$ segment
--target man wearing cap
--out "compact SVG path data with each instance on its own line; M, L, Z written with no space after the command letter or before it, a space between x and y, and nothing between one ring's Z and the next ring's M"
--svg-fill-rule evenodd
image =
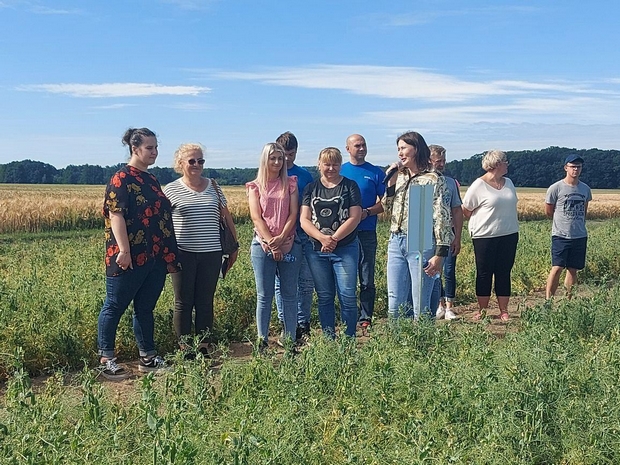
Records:
M585 268L585 262L587 239L587 232L585 222L588 204L592 199L591 190L587 185L579 180L584 161L580 156L574 154L568 156L565 160L564 169L566 173L565 178L550 186L546 194L546 215L553 219L552 230L552 267L546 283L546 299L553 298L558 287L561 273L564 268L566 269L565 285L568 299L572 297L572 287L577 283L577 271Z
M358 134L352 134L346 140L346 149L350 156L350 161L342 165L340 174L356 182L360 189L362 197L362 216L357 231L360 247L358 270L358 276L360 285L359 298L359 323L364 331L370 326L374 310L376 293L375 282L375 269L377 242L376 230L377 226L377 215L383 212L383 207L380 200L385 192L385 186L383 182L385 174L380 168L366 161L367 147L364 137Z

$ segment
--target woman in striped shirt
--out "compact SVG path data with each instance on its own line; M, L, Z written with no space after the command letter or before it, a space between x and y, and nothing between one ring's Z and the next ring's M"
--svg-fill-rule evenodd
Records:
M191 335L192 314L195 309L194 327L196 335L202 337L198 349L205 353L213 327L213 305L215 292L222 262L222 252L219 233L220 214L223 214L228 225L236 237L236 230L224 196L220 188L213 180L202 176L205 160L202 146L196 144L183 144L176 151L174 157L174 169L183 176L166 186L163 191L172 204L172 217L179 250L179 254L182 270L172 278L175 298L173 321L174 327L181 349L189 349L188 339ZM228 268L232 266L238 256L236 251L229 259Z

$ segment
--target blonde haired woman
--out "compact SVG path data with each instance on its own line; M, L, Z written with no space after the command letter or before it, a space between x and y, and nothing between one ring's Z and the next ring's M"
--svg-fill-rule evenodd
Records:
M256 180L246 183L251 218L254 224L254 236L251 246L251 262L254 270L257 294L256 316L259 350L263 350L267 347L272 304L275 293L275 276L279 275L284 318L284 335L286 339L294 342L296 337L297 315L297 285L300 263L301 245L294 242L298 208L297 177L288 175L285 159L285 149L278 143L268 143L262 148Z
M323 333L330 338L335 338L335 297L337 291L340 303L342 321L346 324L346 335L352 337L356 335L357 313L357 273L359 250L359 243L357 237L357 227L361 219L361 194L357 183L339 174L342 161L342 154L337 148L329 147L322 150L319 155L318 166L320 178L306 186L302 199L301 226L311 239L306 246L306 256L314 281L318 299L318 311Z
M195 335L202 337L198 348L205 354L207 350L207 343L211 341L214 317L214 298L222 262L222 252L219 234L220 215L223 214L226 221L236 238L236 230L224 195L219 186L210 179L203 177L203 169L205 162L203 147L197 144L182 144L174 153L174 170L183 176L165 187L164 192L172 204L172 215L179 251L179 257L182 267L180 272L173 275L172 280L175 298L173 320L174 327L181 349L189 350L188 339L191 335L192 321L192 313L195 312L194 321ZM238 255L235 251L228 260L228 268L232 267ZM193 354L188 351L188 359Z
M487 173L474 181L468 189L463 200L462 206L464 218L469 219L468 228L473 242L476 265L476 293L479 309L472 317L477 320L484 316L490 300L493 276L495 280L494 285L500 311L499 318L504 321L509 320L508 307L511 290L511 272L515 259L518 240L519 226L517 216L517 200L516 190L511 180L505 177L509 164L505 153L497 149L486 152L482 160L482 167Z

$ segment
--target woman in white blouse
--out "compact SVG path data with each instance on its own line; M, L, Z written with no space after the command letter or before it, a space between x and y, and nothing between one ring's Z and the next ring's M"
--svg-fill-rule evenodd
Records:
M195 312L194 321L195 334L201 337L201 342L198 348L204 353L210 340L214 319L213 302L222 262L222 252L219 233L220 214L222 214L236 238L236 232L232 218L227 206L226 199L219 186L210 179L202 176L205 160L202 146L195 144L182 144L174 154L174 169L183 177L165 186L164 192L172 204L172 217L179 250L179 258L183 269L172 277L175 298L173 324L181 349L188 350L190 346L187 341L192 334L192 313ZM228 268L232 267L237 257L237 251L228 259Z
M462 205L464 217L469 220L468 226L472 239L476 263L476 293L479 309L473 316L476 321L485 315L490 300L493 276L495 280L494 287L500 311L499 318L504 321L509 320L508 307L511 290L511 272L515 259L518 240L519 226L517 216L517 200L516 190L511 180L505 177L509 164L504 151L492 150L486 153L482 160L482 166L486 173L474 181L465 194Z

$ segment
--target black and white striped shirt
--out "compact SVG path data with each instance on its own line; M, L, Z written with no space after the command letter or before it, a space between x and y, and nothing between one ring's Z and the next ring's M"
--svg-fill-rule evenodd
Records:
M172 204L172 216L178 248L188 252L213 252L221 250L219 231L220 210L218 196L211 180L209 179L207 186L202 192L197 192L189 188L180 178L164 187L164 192ZM221 189L217 186L224 204L227 204Z

